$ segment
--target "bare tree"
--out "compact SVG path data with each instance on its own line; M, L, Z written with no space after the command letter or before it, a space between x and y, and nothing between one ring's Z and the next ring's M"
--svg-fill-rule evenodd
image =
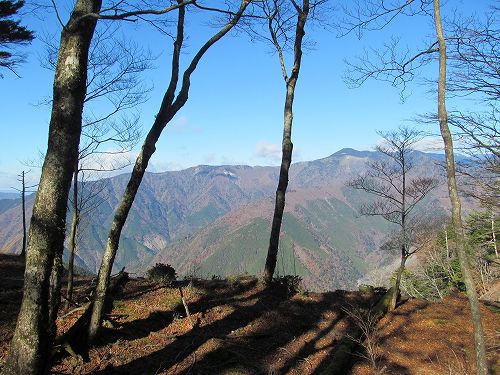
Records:
M96 337L102 322L105 301L108 291L111 272L115 257L118 249L120 237L122 230L151 157L155 150L157 142L163 130L166 126L187 101L191 82L191 76L207 50L225 35L238 23L250 1L243 0L236 12L224 12L229 18L226 24L205 43L194 56L183 74L181 87L177 93L177 88L179 77L181 51L184 39L184 24L186 8L181 6L178 10L177 29L171 66L171 78L157 115L144 141L140 152L137 158L128 183L115 211L114 217L108 237L101 265L99 270L96 291L94 297L88 335L88 341L93 341Z
M73 176L73 193L70 201L72 205L72 218L68 243L68 272L65 308L68 308L72 300L74 272L74 260L76 251L78 234L82 216L88 215L102 204L106 198L100 195L105 187L103 183L96 181L90 182L91 178L95 181L100 173L118 171L131 164L126 155L135 146L138 141L140 134L138 130L138 116L131 122L124 118L119 123L113 122L112 117L121 111L115 108L113 114L107 114L99 119L90 121L83 125L83 131L84 143L80 146L79 155ZM100 157L109 155L118 156L124 156L119 160L111 163L103 161ZM101 148L111 144L116 148L109 150Z
M75 171L73 174L73 179L72 218L70 233L68 244L69 248L68 261L68 275L66 297L65 308L69 308L70 304L72 300L73 291L74 269L74 260L76 249L77 243L76 245L77 232L80 220L81 212L81 205L78 204L79 200L78 201L79 196L78 191L79 191L78 184L78 168L78 159L76 162Z
M82 14L98 12L101 5L100 0L78 0L68 22L63 29L53 91L53 104L49 132L48 147L43 167L30 225L24 282L24 294L4 373L9 374L40 374L48 371L50 351L55 333L54 321L58 308L54 295L59 294L56 281L60 272L68 194L77 154L81 128L81 116L85 94L85 87L87 72L87 56L95 25L97 20L91 18L81 19Z
M21 184L21 189L15 188L14 189L21 193L22 222L23 232L22 248L20 254L21 257L25 257L26 253L27 235L26 217L26 213L25 200L27 192L34 192L33 190L29 190L37 186L37 184L26 186L26 174L31 171L22 171L18 176L18 180Z
M485 341L478 298L466 252L466 242L462 220L461 209L461 204L456 181L455 162L452 136L448 124L448 116L446 106L446 71L447 65L446 42L444 34L440 12L441 8L439 0L434 0L434 20L439 47L439 65L438 88L438 115L441 134L444 144L446 160L446 167L448 179L448 187L452 208L452 221L457 235L456 250L464 279L471 309L472 320L474 328L474 335L476 347L476 362L478 375L488 375L488 364L486 356Z
M447 91L452 95L479 99L493 104L497 103L500 96L500 74L497 69L500 62L500 29L499 25L500 7L491 5L484 16L472 15L467 18L457 16L450 20L448 27L450 35L447 39L448 46L449 72Z
M118 161L110 164L103 161L101 157L126 155L137 144L140 135L138 123L140 118L136 113L131 117L127 116L130 110L144 102L148 89L142 85L138 75L150 67L151 55L143 53L134 46L113 38L114 30L110 32L108 27L103 33L97 33L89 59L91 76L88 81L82 130L82 143L79 150L79 155L73 178L72 220L68 244L69 249L68 260L68 275L65 307L67 308L72 300L73 286L74 260L77 243L77 234L82 214L87 215L98 207L103 200L99 198L99 193L103 190L103 186L98 183L86 184L87 188L84 192L79 189L79 177L82 184L92 171L95 177L102 172L118 171L129 165L130 161L125 156ZM98 114L92 108L93 101L99 101L103 99L111 104L111 108L106 112ZM123 115L121 119L116 119L119 115Z
M264 279L266 283L271 282L276 267L280 233L285 203L285 196L288 183L288 176L292 158L293 145L291 138L293 119L293 104L296 85L299 75L302 58L302 46L305 33L305 27L312 5L309 0L303 0L301 6L293 0L274 0L262 2L262 9L268 23L269 40L277 53L286 89L284 112L284 119L282 145L282 158L279 179L276 194L275 205L267 255L264 271ZM293 64L289 73L287 70L284 54L289 47L293 39ZM294 40L289 34L294 32Z
M387 242L385 247L390 250L399 249L400 253L400 265L396 273L394 291L389 308L391 311L395 308L400 291L401 278L407 260L419 248L415 246L415 238L421 221L414 211L415 207L424 199L431 190L437 186L437 180L434 178L417 176L413 175L412 170L414 166L414 147L417 142L423 139L423 133L415 129L401 126L397 131L385 132L377 132L383 139L383 143L377 146L376 150L383 155L382 159L368 163L369 170L364 174L350 181L348 185L353 188L364 191L372 195L375 199L361 206L360 211L363 215L374 216L381 216L386 220L399 226L398 234L391 240Z
M110 170L98 170L93 174L81 164L81 159L73 175L73 187L72 196L70 200L72 211L72 218L70 226L70 233L68 239L68 257L66 294L64 307L68 309L73 300L74 268L74 263L79 239L83 231L81 227L82 219L92 214L101 204L105 202L106 197L101 195L106 187L102 180L96 180L99 173ZM120 170L119 166L112 170ZM121 167L126 167L122 163Z
M449 122L453 127L460 142L459 149L470 157L473 162L460 166L459 172L464 173L472 184L467 188L467 192L481 202L484 206L497 209L500 199L500 183L498 179L500 172L500 131L499 127L500 71L500 33L499 22L500 8L492 6L487 14L482 19L476 16L465 19L460 18L454 19L450 27L452 35L461 36L457 38L449 38L449 65L450 71L447 88L450 95L467 98L477 104L474 111L455 110L450 112Z
M439 69L437 90L438 98L438 106L437 117L444 146L446 165L448 188L452 209L452 220L456 235L456 250L465 282L471 310L476 350L476 360L478 374L484 375L488 374L484 337L477 293L475 289L470 266L465 251L465 238L461 215L461 203L457 188L455 160L452 135L449 126L448 113L446 107L447 51L446 47L447 41L461 36L445 37L440 12L441 8L439 0L415 0L403 1L395 0L388 3L373 0L366 3L356 2L355 10L348 14L347 32L366 29L373 25L377 28L383 27L392 21L400 14L413 15L420 14L432 17L435 28L434 32L435 38L424 48L413 53L408 50L398 53L397 43L386 44L386 50L375 54L371 59L366 56L355 64L351 64L351 72L355 75L350 82L358 85L370 78L374 78L388 81L395 86L405 87L414 77L420 67L432 61L432 57L438 54Z
M101 25L97 27L89 50L87 86L83 115L82 138L73 176L73 188L71 201L72 211L72 218L68 240L68 272L65 309L71 304L73 290L74 258L77 245L77 235L81 214L88 214L104 201L97 196L104 188L98 183L88 184L84 194L80 194L79 186L93 174L95 180L100 172L118 171L132 163L125 155L133 149L140 137L138 113L132 111L146 100L150 88L144 85L140 77L143 72L151 68L152 55L135 44L118 36L119 29L116 23ZM52 36L43 39L46 46L46 53L41 64L48 69L54 70L56 65L57 47ZM113 156L114 162L109 162L109 155ZM49 98L46 103L52 103Z
M55 334L55 323L60 301L60 281L68 195L78 154L82 123L82 114L86 93L89 48L98 19L129 19L149 14L164 14L185 5L182 1L163 9L123 10L127 4L120 2L101 11L102 0L77 0L67 22L63 24L58 8L54 9L62 28L60 44L55 72L52 100L52 110L49 128L48 144L30 225L27 251L23 298L7 361L3 371L7 374L45 374L49 368L50 351Z

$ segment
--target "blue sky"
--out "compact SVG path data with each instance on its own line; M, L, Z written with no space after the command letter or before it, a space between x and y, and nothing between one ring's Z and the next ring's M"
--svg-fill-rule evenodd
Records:
M205 56L193 76L189 101L163 133L151 163L151 171L181 169L200 164L228 164L279 165L283 107L285 88L277 58L268 45L252 42L245 35L233 33L216 44ZM294 161L311 160L328 156L342 148L370 149L377 141L376 131L394 128L417 114L434 110L436 97L426 86L415 84L411 86L411 95L402 104L398 90L382 82L370 81L358 89L348 89L342 79L346 67L343 60L359 55L368 46L379 46L392 35L399 35L409 46L420 46L433 30L429 20L404 18L382 32L366 33L362 41L351 35L339 40L334 32L309 24L306 31L308 38L316 43L314 48L305 51L295 97L293 134L294 150ZM2 115L0 145L0 190L5 191L16 184L16 176L22 169L29 169L23 163L36 157L46 146L50 107L38 104L51 93L53 73L40 66L39 56L43 54L43 44L38 38L26 50L27 62L18 69L20 79L6 71L0 82L2 97L0 108ZM168 66L171 52L171 40L148 27L127 26L126 33L159 56L155 63L156 69L146 72L144 79L154 85L149 101L139 107L144 135L154 118L169 78ZM188 18L187 31L189 38L183 57L186 61L212 30L206 27L200 15ZM23 21L39 35L59 32L59 27L53 15L47 14L44 19L27 14ZM483 10L489 1L449 0L443 4L446 11L457 8L465 14ZM432 79L436 66L431 64L426 71ZM35 181L39 172L32 168L31 177Z

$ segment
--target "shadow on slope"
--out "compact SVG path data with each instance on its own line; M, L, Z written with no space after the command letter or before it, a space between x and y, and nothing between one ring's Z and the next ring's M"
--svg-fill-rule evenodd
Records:
M52 370L62 373L127 374L241 374L286 373L306 374L319 373L328 363L328 359L339 341L345 336L350 324L344 316L342 306L371 304L371 298L360 294L339 291L321 294L311 293L301 293L287 299L283 289L275 288L265 288L257 282L256 278L246 276L232 280L195 280L183 288L196 327L191 327L181 304L178 290L173 288L157 289L137 297L133 289L139 286L136 281L131 283L125 296L117 305L114 312L123 318L118 327L107 331L99 346L90 352L91 362L75 364L69 357L55 365Z

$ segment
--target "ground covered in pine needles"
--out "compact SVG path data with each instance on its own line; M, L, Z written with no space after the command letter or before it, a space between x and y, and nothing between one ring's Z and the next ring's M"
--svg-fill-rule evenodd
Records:
M347 338L355 320L350 312L370 306L378 296L366 293L338 291L327 293L299 293L292 296L284 287L266 288L255 278L250 276L240 276L223 280L187 280L180 283L192 319L187 318L178 288L167 288L143 279L131 279L115 301L112 313L97 344L89 352L89 361L66 355L56 357L51 372L63 374L321 374L328 366L341 341ZM393 313L386 315L377 325L372 335L373 349L368 351L361 345L346 373L360 375L377 373L394 374L473 374L474 350L467 301L464 296L458 294L434 303L413 299L403 304ZM9 342L13 332L22 292L22 265L16 257L0 256L0 365L5 359ZM493 368L499 364L499 344L500 322L498 314L483 306L483 319L488 339L489 357ZM62 310L58 324L59 333L63 333L75 322L82 310L73 306L67 310ZM84 305L91 280L82 278L77 281L77 300Z

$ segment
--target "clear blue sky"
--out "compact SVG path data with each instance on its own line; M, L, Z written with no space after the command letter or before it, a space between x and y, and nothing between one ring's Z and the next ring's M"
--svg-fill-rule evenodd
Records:
M233 34L219 42L207 53L193 76L189 101L163 133L152 161L150 171L159 171L179 169L201 164L229 164L274 165L279 164L284 96L284 85L276 56L267 45L251 42L247 36ZM417 114L434 110L435 98L427 86L411 85L412 95L402 104L399 91L382 82L370 81L358 89L348 89L341 78L346 68L343 60L358 55L368 46L379 46L392 35L400 35L409 46L420 46L433 31L429 20L403 18L382 32L367 33L361 41L353 35L338 40L335 33L310 24L306 30L308 38L316 43L315 47L305 52L295 97L293 137L294 147L294 161L311 160L328 156L342 148L370 149L378 141L375 131L394 128ZM33 158L46 147L50 107L36 104L51 94L53 72L40 67L39 56L43 54L44 45L38 38L27 49L27 62L18 69L21 79L6 71L0 82L0 110L2 114L0 145L0 192L16 185L16 175L27 166L22 163ZM168 81L171 40L148 27L136 28L127 25L127 33L159 55L155 70L147 72L145 80L154 84L149 101L139 107L144 135L152 123ZM188 20L187 29L189 35L188 46L182 56L186 61L212 30L202 26L199 15ZM60 32L54 15L47 14L43 20L31 15L26 16L22 22L39 34ZM449 0L443 4L447 11L458 7L464 14L482 10L494 1ZM33 169L31 175L34 180L39 172ZM432 76L436 65L428 67Z

